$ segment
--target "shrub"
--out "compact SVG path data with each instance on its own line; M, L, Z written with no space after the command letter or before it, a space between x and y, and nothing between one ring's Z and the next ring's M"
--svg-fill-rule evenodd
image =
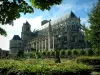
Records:
M72 56L72 51L70 50L67 51L67 56L70 57Z
M78 56L79 55L79 51L77 50L73 50L73 56Z
M50 57L50 51L47 51L46 54L47 57Z
M96 49L95 51L95 55L98 56L100 56L100 50Z
M86 51L84 50L80 50L80 55L84 56L85 54L86 56Z
M51 54L50 54L53 58L55 55L55 51L51 51Z
M46 52L44 50L42 53L43 56L46 56Z
M24 56L26 58L36 58L35 52L30 52L26 53L25 51Z
M76 59L78 63L79 62L86 63L86 64L93 65L100 65L100 57L92 56L82 56L80 57L79 57Z
M60 53L60 54L61 57L65 57L66 55L66 51L65 50L61 50Z
M36 58L41 58L42 54L41 52L36 52Z
M0 74L3 75L86 75L84 74L89 75L90 73L93 69L93 67L91 66L86 65L81 63L71 62L55 64L55 63L50 64L46 63L45 64L43 63L40 64L40 63L34 65L33 62L37 60L33 60L29 61L29 59L26 63L26 60L21 61L11 60L0 60Z
M21 57L20 58L24 57L24 51L21 50L17 52L17 57Z
M94 54L93 50L91 49L89 49L87 53L89 57L90 56L93 56Z
M31 52L29 54L30 59L31 58L35 58L35 53Z

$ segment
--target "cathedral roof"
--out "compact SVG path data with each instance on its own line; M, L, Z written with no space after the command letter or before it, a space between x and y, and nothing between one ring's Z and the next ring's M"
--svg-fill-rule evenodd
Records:
M18 36L20 35L14 35L12 40L20 40L22 39Z
M60 23L67 20L69 18L77 18L75 14L71 11L72 12L69 12L60 17L59 17L55 20L51 21L51 25L53 25L59 23Z

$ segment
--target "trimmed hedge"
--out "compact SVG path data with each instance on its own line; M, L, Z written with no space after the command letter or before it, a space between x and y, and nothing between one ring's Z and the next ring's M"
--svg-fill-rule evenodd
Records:
M31 60L32 61L27 60L27 62L23 60L22 61L10 60L0 60L0 74L3 75L85 75L83 74L87 75L91 75L90 74L93 69L93 68L92 66L88 66L84 64L73 62L62 63L58 64L54 63L43 63L45 62L39 63L39 60L38 63L34 63L35 61L34 59L33 61Z
M76 60L79 64L80 62L85 64L92 65L93 66L95 71L100 71L100 55L99 57L93 56L89 57L91 56L86 56L82 57L78 57Z
M74 58L80 56L100 56L100 50L86 49L75 49L71 50L58 50L60 54L59 54L61 58ZM54 58L55 56L55 51L38 51L38 52L37 54L34 50L33 54L32 52L30 52L24 55L26 56L23 57L35 58L39 57L37 58L43 58L41 57L46 58Z
M79 57L75 60L78 62L80 62L91 65L100 65L100 55L99 57L93 56L89 57L91 56L83 56Z

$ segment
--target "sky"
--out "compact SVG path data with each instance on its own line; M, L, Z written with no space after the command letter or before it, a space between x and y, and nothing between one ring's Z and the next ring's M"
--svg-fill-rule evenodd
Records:
M91 11L91 8L94 7L92 6L96 4L98 0L62 0L62 3L59 5L55 5L52 7L51 8L48 12L48 10L43 11L39 9L35 9L34 7L34 13L30 14L23 15L25 14L21 13L21 17L18 19L14 21L14 26L8 25L2 25L4 26L0 25L0 26L6 30L7 32L7 37L1 36L0 34L0 48L4 50L9 50L9 44L10 42L9 41L14 37L12 36L17 35L21 36L21 32L23 23L27 22L26 21L26 20L30 23L31 27L31 31L33 31L35 29L40 29L41 27L41 21L46 19L49 20L49 19L54 20L63 15L64 14L68 13L69 12L73 11L76 16L79 17L80 17L81 21L81 24L85 23L88 27L90 24L88 22L88 13L92 12ZM29 0L26 0L29 4L31 4L27 1Z

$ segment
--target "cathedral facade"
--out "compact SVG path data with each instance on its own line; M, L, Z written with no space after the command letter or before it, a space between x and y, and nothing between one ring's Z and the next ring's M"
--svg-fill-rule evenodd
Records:
M23 24L21 35L21 39L20 40L22 41L21 46L24 51L29 52L33 50L39 51L40 50L54 50L59 49L57 50L64 49L70 49L85 48L86 46L85 39L85 35L82 29L82 25L80 23L80 18L79 18L71 11L72 12L68 13L61 17L53 21L49 20L50 21L46 20L45 20L41 22L42 26L42 28L38 30L36 30L32 32L31 31L31 25L27 22ZM11 50L12 43L10 42L11 43L10 48ZM18 48L16 47L13 48L17 48L18 51ZM14 49L10 51L16 50ZM11 42L13 40L12 38Z

